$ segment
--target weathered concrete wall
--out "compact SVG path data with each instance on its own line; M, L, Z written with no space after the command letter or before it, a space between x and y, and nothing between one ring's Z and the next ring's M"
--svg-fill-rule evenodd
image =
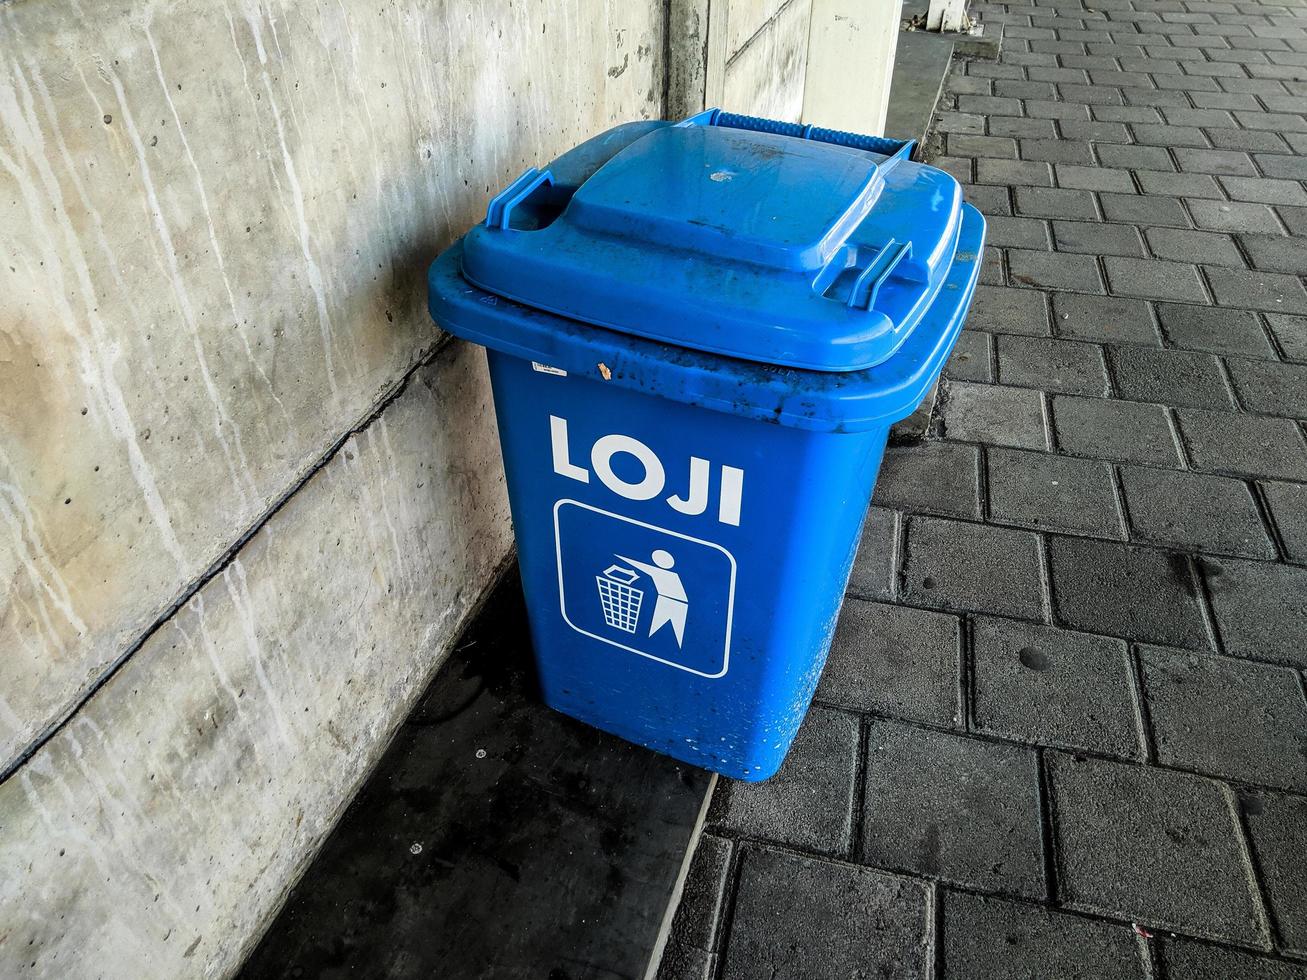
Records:
M669 19L668 114L682 117L712 106L721 106L730 111L798 122L803 111L812 0L669 0Z
M154 634L54 738L0 788L0 977L223 977L234 970L428 679L451 632L505 553L509 532L482 354L462 344L449 344L375 421L349 440L266 524L230 563Z
M803 99L803 122L820 126L880 136L884 131L897 44L901 32L902 0L879 0L873 4L859 0L813 0Z
M788 121L799 121L802 116L812 0L729 0L723 104L730 110Z
M392 386L437 336L423 310L422 268L438 248L478 217L490 188L614 121L660 113L662 4L589 1L461 3L410 0L372 5L163 0L137 5L29 1L0 7L0 581L0 772L73 707L146 628Z
M400 386L443 343L423 309L425 264L482 214L488 194L521 171L617 121L662 114L663 3L614 0L397 0L374 5L164 0L0 3L0 976L217 977L230 974L412 702L511 544L489 401L480 356L452 345Z

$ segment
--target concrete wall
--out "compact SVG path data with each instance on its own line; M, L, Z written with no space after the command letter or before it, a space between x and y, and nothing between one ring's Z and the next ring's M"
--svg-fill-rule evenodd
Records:
M232 972L404 715L511 544L481 356L443 341L423 310L423 268L440 248L481 216L488 195L521 171L617 121L662 114L664 4L618 0L341 3L172 0L138 3L26 1L0 5L0 976L222 976Z
M711 106L720 106L730 111L798 122L803 111L812 0L669 0L669 49L668 112L681 117Z
M799 121L802 115L812 0L729 0L723 104L729 110L789 121Z
M813 0L804 91L803 122L870 135L883 135L902 15L902 0L880 0L874 4L858 0Z

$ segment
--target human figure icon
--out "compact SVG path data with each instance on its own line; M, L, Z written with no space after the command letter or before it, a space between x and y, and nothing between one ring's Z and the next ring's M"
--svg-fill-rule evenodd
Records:
M614 556L647 575L657 592L657 598L652 614L648 634L651 638L662 626L670 624L676 639L678 647L682 646L688 608L688 598L679 574L674 571L675 559L667 550L659 549L653 551L650 557L653 564L644 563L621 555Z

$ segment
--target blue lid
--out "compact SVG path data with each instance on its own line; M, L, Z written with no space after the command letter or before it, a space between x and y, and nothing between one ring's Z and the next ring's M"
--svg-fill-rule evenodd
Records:
M486 221L469 232L463 243L462 274L483 290L534 308L669 344L775 365L825 371L857 371L882 363L897 351L932 302L954 259L961 222L961 188L949 174L908 160L911 144L734 116L713 110L679 124L645 124L613 130L560 157L545 171L530 170L491 202Z
M461 269L466 260L465 243L455 243L431 265L428 275L430 312L437 322L452 333L502 353L547 366L547 370L744 417L811 431L860 431L889 424L911 413L937 378L961 328L980 271L985 221L972 206L962 205L958 249L934 300L894 356L876 367L851 372L814 372L736 359L634 336L619 336L612 331L508 300L469 284Z

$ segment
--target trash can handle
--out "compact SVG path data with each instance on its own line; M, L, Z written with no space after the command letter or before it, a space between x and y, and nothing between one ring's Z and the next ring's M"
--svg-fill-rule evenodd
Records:
M510 218L512 210L543 184L554 185L553 175L548 169L541 171L534 167L530 167L492 199L488 204L485 224L488 228L506 230L510 227Z
M912 241L899 243L891 237L879 250L871 263L857 277L852 287L847 303L848 307L866 310L871 310L874 306L880 289L901 262L912 255Z
M901 140L860 134L796 123L726 112L717 107L691 116L681 122L678 126L717 126L777 134L865 150L891 157L886 163L890 168L904 159L910 159L916 145L916 140Z

